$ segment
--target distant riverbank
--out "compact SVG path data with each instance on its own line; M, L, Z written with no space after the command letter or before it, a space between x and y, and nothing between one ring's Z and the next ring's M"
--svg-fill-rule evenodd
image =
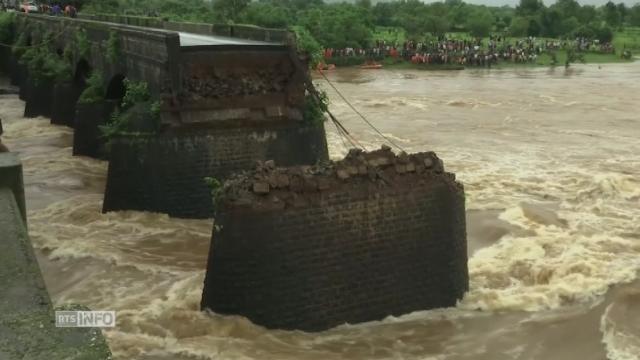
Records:
M535 61L525 62L500 61L496 64L482 66L453 64L417 64L401 59L386 58L375 63L381 64L383 68L392 69L427 70L457 70L487 68L492 68L535 67L562 66L566 65L567 55L567 51L560 50L555 53L555 62L551 55L547 53L540 54ZM620 63L628 63L636 61L636 58L626 59L618 54L611 54L590 52L580 53L583 61L577 60L570 62L574 64L578 63L591 64ZM327 65L332 64L339 68L359 67L366 64L367 59L363 57L340 57L326 60Z

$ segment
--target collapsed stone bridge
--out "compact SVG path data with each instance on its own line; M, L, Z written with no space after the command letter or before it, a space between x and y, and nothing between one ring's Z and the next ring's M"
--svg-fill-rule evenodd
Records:
M256 28L250 33L246 34L239 30L240 26L217 26L207 35L83 19L74 19L28 14L18 14L17 33L27 35L29 45L41 39L47 31L54 34L54 45L60 55L68 44L74 42L79 31L85 31L90 45L90 50L85 54L74 54L74 79L81 80L92 71L99 71L107 80L108 96L113 98L122 97L123 78L147 82L152 93L171 99L164 105L173 112L162 118L178 126L182 117L187 123L200 122L222 117L226 119L243 117L246 111L279 107L283 113L290 109L299 108L302 103L302 73L294 68L289 58L291 37L285 30L260 29ZM119 59L113 63L107 56L107 42L112 33L116 33L121 49ZM233 81L240 81L254 80L256 86L236 87ZM208 81L207 85L216 86L217 92L197 85ZM193 116L192 112L206 112L212 116ZM233 34L264 40L255 40L229 36ZM275 86L265 87L266 82L273 82ZM223 115L216 113L220 109L224 109ZM240 99L238 95L249 96Z
M296 67L293 36L285 31L244 26L193 24L187 27L174 23L162 23L162 28L145 27L90 19L74 19L28 14L17 14L17 33L26 35L28 44L40 43L46 31L53 34L53 46L61 56L68 45L77 42L78 33L83 33L88 41L89 51L73 53L74 74L72 83L66 91L57 83L51 97L51 89L34 93L32 102L54 101L50 107L67 109L63 115L51 114L54 123L64 123L75 127L74 154L100 157L100 134L98 127L106 122L125 94L125 79L146 82L153 97L161 100L160 133L153 136L125 136L111 140L109 154L109 174L103 210L144 210L168 213L173 216L202 218L212 216L212 207L205 177L224 178L230 173L251 167L256 160L275 159L284 165L311 164L329 157L322 123L311 123L304 120L306 68ZM75 105L90 74L99 72L106 81L106 102L89 109ZM11 72L17 84L28 83L28 72L14 59ZM115 60L107 56L112 38L117 39L119 57ZM46 111L33 113L28 97L25 114L35 115L51 115Z
M208 217L214 214L211 191L205 183L205 176L228 180L215 190L216 218L201 306L223 314L239 314L269 328L319 331L341 324L377 320L388 316L456 304L468 288L464 191L453 175L445 172L442 162L432 153L394 155L388 147L369 153L354 150L342 161L327 164L328 153L323 123L305 120L307 71L289 45L286 32L245 27L196 24L177 25L148 19L122 18L71 19L24 14L18 15L18 31L28 36L28 43L38 43L46 28L55 34L53 42L58 54L82 32L86 34L90 50L83 55L74 54L75 72L68 97L58 87L26 96L27 104L46 101L49 97L73 110L74 153L95 156L100 137L97 126L102 125L125 96L125 78L146 82L154 96L161 99L161 132L150 134L121 134L109 141L109 170L103 210L142 210L162 212L179 217ZM105 100L89 109L76 102L89 74L97 72L107 79ZM30 86L29 74L13 59L11 73L23 89ZM115 61L105 54L114 35L120 45L120 55ZM255 167L256 160L269 160Z

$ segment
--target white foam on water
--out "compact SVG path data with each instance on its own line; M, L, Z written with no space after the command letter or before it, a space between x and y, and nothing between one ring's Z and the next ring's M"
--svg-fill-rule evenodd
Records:
M523 330L517 322L499 316L528 311L554 318L569 317L567 308L599 304L611 286L636 280L640 266L640 144L637 140L637 123L604 123L601 102L591 96L587 86L572 85L577 94L552 91L548 81L527 77L531 90L521 88L522 76L516 71L505 71L505 79L479 78L488 96L478 100L478 91L467 91L478 83L466 76L467 86L451 85L442 76L427 95L423 86L405 90L407 84L371 83L364 87L342 86L350 99L377 114L374 122L388 135L410 151L435 151L465 185L468 210L498 210L500 219L521 230L507 232L500 240L476 252L469 260L471 290L456 308L418 312L363 324L342 326L317 334L266 330L241 317L199 312L199 307L213 220L179 220L162 215L131 211L101 214L106 163L70 155L70 129L49 125L47 119L22 119L22 101L3 98L0 112L6 132L2 139L11 147L22 148L26 182L43 190L64 189L66 194L48 207L29 212L29 229L35 246L46 253L54 270L43 273L48 283L57 281L50 276L67 276L74 281L62 282L53 299L58 303L83 303L92 308L118 311L119 327L105 332L117 359L366 359L491 359L491 351L515 358L532 350L518 345L537 342L536 333ZM602 340L611 359L636 360L639 332L629 323L636 312L621 312L620 302L614 302L601 319ZM383 143L335 96L331 108L356 138L367 148L378 148ZM348 152L330 123L326 123L330 155L335 160ZM623 73L621 81L632 82L612 100L636 104L627 91L638 83L633 74ZM370 89L392 87L393 98L366 93ZM539 114L541 99L545 108L544 117ZM621 112L606 112L610 118Z
M605 345L607 352L607 356L609 360L636 360L640 359L640 337L637 332L640 331L640 290L636 290L617 297L606 309L601 319L600 326L600 330L603 336L602 341Z
M631 239L603 234L585 235L568 228L563 228L551 225L536 224L525 216L520 206L506 210L500 217L511 224L535 231L535 235L518 237L508 234L495 245L480 250L468 261L471 281L470 288L460 306L467 309L500 310L507 309L533 311L556 308L578 302L590 302L596 300L607 292L610 285L633 281L637 276L637 272L640 268L640 252Z

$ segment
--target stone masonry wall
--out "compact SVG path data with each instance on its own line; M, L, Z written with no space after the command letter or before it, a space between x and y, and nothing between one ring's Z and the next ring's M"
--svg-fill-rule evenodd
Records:
M301 126L299 122L284 125L256 128L204 129L200 132L166 133L154 138L133 137L116 139L111 143L110 162L103 211L142 210L166 213L172 216L188 218L210 218L213 213L210 191L205 182L206 176L222 180L234 172L249 169L254 165L256 160L276 159L281 163L289 165L311 164L328 159L327 145L323 126Z
M17 27L19 32L26 32L35 38L42 35L46 31L51 31L54 35L54 46L61 50L69 43L74 42L78 31L85 30L90 44L90 56L86 60L94 71L99 71L108 82L115 74L123 74L132 80L145 81L149 84L150 91L156 95L162 93L167 94L178 93L180 85L179 75L180 53L179 35L174 32L149 28L140 28L127 25L61 17L56 17L43 15L18 13L18 23ZM120 44L121 55L117 63L111 64L105 55L106 51L106 44L111 32L117 33ZM82 59L74 58L75 64Z
M267 162L253 171L232 178L216 191L215 224L201 306L217 313L241 315L262 326L272 328L320 331L345 323L365 322L427 309L454 306L468 288L464 191L453 175L445 172L441 161L432 153L396 156L387 148L371 153L351 152L344 161L323 166L276 169L273 162Z
M205 35L235 37L247 39L280 43L286 43L290 35L288 31L284 29L276 29L264 28L250 25L198 23L165 21L159 18L110 14L79 14L79 18L90 20L101 21L124 24L135 26L155 28L182 32L186 32Z

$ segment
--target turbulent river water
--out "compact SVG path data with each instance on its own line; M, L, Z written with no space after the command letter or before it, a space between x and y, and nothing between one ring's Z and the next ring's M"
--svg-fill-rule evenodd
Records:
M447 71L340 70L327 74L339 90L388 137L408 151L435 151L466 186L468 214L470 291L456 308L421 312L359 325L344 325L318 334L267 330L239 317L202 313L199 306L212 227L212 220L180 220L157 214L134 212L100 214L107 163L71 155L72 130L49 124L48 118L22 119L23 103L12 95L0 96L0 113L5 129L4 142L21 156L24 166L30 232L48 288L56 304L82 303L96 310L117 310L118 326L104 332L116 359L488 359L586 359L640 359L640 98L640 63L558 68ZM329 92L332 110L360 142L378 148L384 141L358 118L328 85L318 78L318 84ZM347 151L329 122L327 132L332 157L339 157Z

